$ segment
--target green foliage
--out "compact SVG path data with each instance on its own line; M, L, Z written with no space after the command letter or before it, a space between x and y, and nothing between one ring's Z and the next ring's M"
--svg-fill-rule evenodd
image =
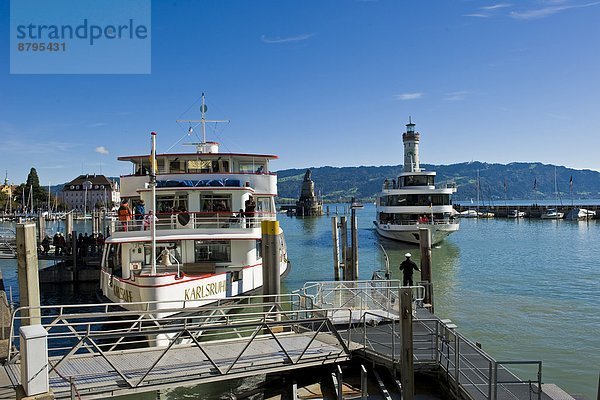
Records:
M555 199L554 176L556 167L557 185L561 197L570 198L569 178L573 176L573 194L575 198L600 198L600 173L596 171L570 169L565 167L535 163L492 164L479 162L446 165L422 165L422 169L437 171L436 182L438 186L447 183L455 183L458 190L454 197L455 200L468 200L477 196L477 173L479 169L480 183L480 199L485 202L494 201L503 201L506 195L507 199ZM321 194L325 202L349 201L352 195L363 201L372 201L381 189L384 180L396 178L402 171L402 165L373 167L369 166L336 168L330 167L311 168L316 192ZM279 197L298 199L305 169L290 169L278 171L278 185ZM506 193L503 187L506 179ZM536 190L534 190L534 180L536 184Z

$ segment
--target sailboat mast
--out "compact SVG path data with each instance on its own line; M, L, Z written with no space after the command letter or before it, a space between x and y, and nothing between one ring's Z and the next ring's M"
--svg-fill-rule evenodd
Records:
M477 179L476 184L477 194L476 192L477 198L477 212L479 212L480 194L480 181L479 168L477 171Z

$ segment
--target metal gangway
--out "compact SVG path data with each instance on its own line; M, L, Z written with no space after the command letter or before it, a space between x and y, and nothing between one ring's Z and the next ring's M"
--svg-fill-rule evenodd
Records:
M456 398L485 399L550 399L541 391L542 361L496 361L474 342L457 332L456 325L445 319L439 319L429 311L429 305L424 304L425 293L432 290L431 284L420 281L418 286L411 287L412 295L413 362L416 370L441 372L441 378L448 383ZM352 355L359 355L373 362L378 362L392 369L400 369L402 342L399 318L400 303L399 299L400 281L375 279L362 281L307 282L299 292L308 306L319 310L319 315L325 315L335 323L351 322L347 328L340 328L338 334L348 338L349 344L354 350ZM509 370L506 366L526 366L530 379L521 379Z
M329 319L311 315L312 310L304 310L297 307L301 302L298 295L280 295L265 304L259 296L220 300L208 306L194 307L182 307L181 302L169 309L165 303L131 303L131 307L137 307L141 311L127 311L110 304L55 306L40 306L42 325L47 332L49 383L56 398L71 398L76 397L90 399L204 383L342 362L350 359L349 340L341 337ZM10 350L6 369L11 380L15 385L21 383L21 354L18 347L17 327L27 320L28 308L18 308L14 314L11 338L14 348Z
M350 282L309 282L297 293L272 296L265 302L262 296L250 296L219 300L209 305L195 306L199 302L153 303L130 303L139 311L126 311L112 304L53 306L41 306L42 325L48 334L48 365L50 386L56 398L96 398L218 381L341 363L356 358L397 371L401 362L402 348L399 308L400 281L374 281ZM416 371L425 371L446 384L457 398L494 400L513 399L551 399L541 391L541 361L509 362L496 361L473 342L457 332L455 325L432 314L422 303L424 286L409 287L412 292L413 363ZM18 328L26 320L30 309L20 308L15 311L11 327L12 348L5 368L13 384L20 384L21 368ZM507 369L510 364L522 364L536 367L532 379L522 380Z
M0 258L16 258L17 253L16 250L16 234L14 231L7 228L0 228Z

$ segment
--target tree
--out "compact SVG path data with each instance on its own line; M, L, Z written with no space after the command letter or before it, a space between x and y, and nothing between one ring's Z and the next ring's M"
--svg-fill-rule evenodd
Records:
M40 187L39 178L36 169L32 167L27 177L26 186L29 187L33 187L34 190Z

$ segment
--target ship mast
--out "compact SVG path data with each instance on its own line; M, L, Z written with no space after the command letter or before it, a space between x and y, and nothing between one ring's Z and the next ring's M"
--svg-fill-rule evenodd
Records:
M193 132L193 128L199 124L201 125L201 143L183 143L186 145L192 145L196 146L198 153L211 153L218 152L218 144L206 141L206 123L226 123L230 120L208 120L204 117L207 110L207 106L205 103L205 95L206 94L202 93L201 100L201 120L176 120L176 122L181 123L181 122L190 124L189 131L187 132L191 134ZM197 125L192 126L193 122Z

